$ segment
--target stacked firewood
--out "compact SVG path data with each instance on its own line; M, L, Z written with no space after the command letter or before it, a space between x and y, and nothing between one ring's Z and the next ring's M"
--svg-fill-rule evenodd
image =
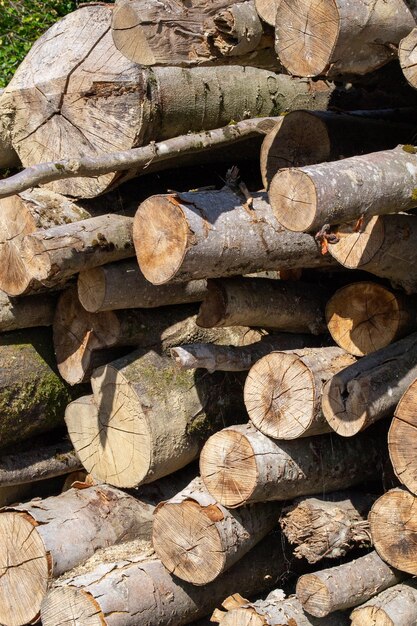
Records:
M222 626L302 625L415 626L417 619L417 467L414 438L417 383L417 201L416 95L401 73L413 85L417 11L410 0L319 0L192 1L117 0L115 6L92 2L64 18L37 41L0 98L0 167L23 169L0 181L0 604L0 625L21 626L42 620L43 626L180 626L208 616Z

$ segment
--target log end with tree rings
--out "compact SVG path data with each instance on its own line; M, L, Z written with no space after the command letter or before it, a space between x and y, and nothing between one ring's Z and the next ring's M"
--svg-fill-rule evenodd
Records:
M244 390L245 403L250 419L257 428L266 435L278 439L293 439L303 435L314 419L315 399L314 379L310 370L297 355L275 352L262 358L253 365L246 380Z
M275 27L277 7L279 6L281 0L255 0L255 7L258 14L263 21L272 26Z
M301 170L289 168L281 170L276 173L271 182L269 190L269 200L275 216L279 223L285 228L291 231L300 232L307 232L317 228L316 220L317 206L317 194L314 182L309 175Z
M83 308L88 312L94 313L101 310L102 305L105 300L106 292L106 282L102 267L97 267L81 272L78 277L77 285L78 299Z
M417 89L417 28L414 28L399 44L398 52L400 64L404 75L411 86Z
M375 548L381 558L393 567L413 575L417 575L417 498L406 490L397 488L387 492L376 501L369 514L370 529Z
M314 574L302 575L298 580L296 588L296 594L303 607L306 612L319 618L324 617L329 614L332 610L331 594L330 594L328 585L320 577Z
M396 294L389 289L376 283L366 281L351 284L341 288L331 297L326 306L326 319L329 331L333 339L338 345L349 353L356 356L363 356L387 346L405 334L404 330L409 330L409 316L404 308L402 295Z
M388 437L388 443L390 458L395 472L400 481L413 493L417 495L417 412L416 408L417 402L417 379L407 389L401 399L395 411L394 417L389 430Z
M338 8L335 0L321 0L313 4L310 0L297 0L290 2L280 2L277 14L276 25L276 33L277 39L276 50L281 62L290 73L297 76L312 77L324 74L328 70L330 61L339 36L340 26L340 18Z
M153 545L156 552L169 572L181 579L196 585L203 585L216 579L224 569L226 556L220 532L215 523L223 518L222 511L215 504L204 507L190 499L177 504L167 503L157 509L154 516L153 529Z
M200 471L206 488L212 496L226 507L238 507L245 503L256 489L257 485L258 472L256 458L250 441L244 434L234 430L223 430L211 436L203 448L200 457Z
M133 237L137 257L140 268L146 279L155 284L162 284L174 277L180 267L189 243L190 232L180 204L173 194L172 196L155 196L147 199L140 206L135 216L133 230Z
M50 591L42 605L42 622L43 626L55 626L74 625L79 624L85 626L102 626L106 623L105 618L100 608L92 595L84 590L69 586L57 588Z
M369 263L374 257L381 247L384 241L385 233L384 220L378 216L374 216L370 218L365 218L362 224L358 227L356 222L342 225L332 229L338 240L337 242L328 246L328 250L332 257L342 265L347 268L352 269L359 269Z
M135 4L127 1L117 3L113 11L112 20L112 35L115 46L126 58L141 65L150 66L156 63L155 55L149 45L145 34L142 28L138 22L138 8Z
M40 535L36 530L36 523L30 515L10 512L2 512L0 517L0 623L6 626L20 626L38 621L41 602L47 591L51 572L51 565L44 544Z

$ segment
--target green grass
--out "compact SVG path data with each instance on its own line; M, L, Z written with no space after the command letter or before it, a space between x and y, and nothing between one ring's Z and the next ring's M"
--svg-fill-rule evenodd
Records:
M5 87L35 40L41 35L55 22L68 13L76 9L79 2L78 0L0 0L0 87Z

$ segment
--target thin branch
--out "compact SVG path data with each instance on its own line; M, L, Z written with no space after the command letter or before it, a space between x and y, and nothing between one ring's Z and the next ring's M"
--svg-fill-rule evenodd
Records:
M180 136L157 143L153 142L146 146L125 151L109 153L96 157L83 157L79 159L63 159L58 161L38 164L27 168L11 177L0 180L0 199L32 187L58 180L80 176L91 177L119 171L136 169L138 174L143 172L152 163L173 160L182 155L205 152L215 147L224 146L237 142L241 139L266 133L271 129L277 118L255 118L241 121L218 129Z

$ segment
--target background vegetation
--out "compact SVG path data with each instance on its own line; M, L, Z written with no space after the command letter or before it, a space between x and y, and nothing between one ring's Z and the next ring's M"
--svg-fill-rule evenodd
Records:
M21 62L35 40L57 20L77 8L80 0L0 0L0 87L6 86L17 67Z

